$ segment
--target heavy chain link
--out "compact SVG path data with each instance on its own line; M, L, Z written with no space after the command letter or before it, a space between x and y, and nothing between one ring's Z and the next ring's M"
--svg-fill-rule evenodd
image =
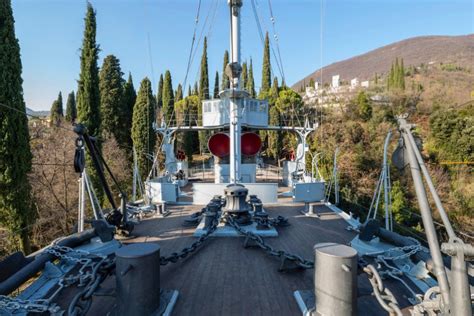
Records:
M174 252L168 256L160 256L160 265L166 265L171 262L172 263L176 263L180 259L186 258L189 254L193 252L203 244L217 228L218 224L218 219L214 218L210 228L208 229L206 233L199 237L197 241L193 242L190 246L183 248L180 253Z
M0 295L0 310L7 310L16 311L23 310L29 313L43 313L48 312L52 315L61 315L62 313L61 308L57 305L45 299L27 300L22 300L22 299L7 297L9 296Z
M11 310L24 310L27 312L36 312L41 313L48 312L53 315L62 315L64 311L56 304L52 302L53 300L63 288L68 287L76 283L80 286L84 286L93 276L94 265L92 260L99 258L104 261L106 256L97 255L83 250L79 250L64 246L56 245L52 245L44 250L45 253L51 254L60 259L80 265L81 267L77 275L65 275L59 279L57 288L47 299L25 300L17 298L13 298L6 296L0 296L0 309Z
M381 306L385 310L391 315L403 316L399 306L398 302L393 293L389 289L384 287L382 280L376 268L372 265L368 265L362 269L368 276L369 281L371 284L373 289L373 293Z
M260 236L251 232L245 230L230 216L226 216L226 221L242 235L245 236L254 242L262 249L272 256L279 257L279 258L288 260L295 263L302 268L306 269L310 269L314 268L314 262L305 259L300 256L288 253L282 250L276 250L272 247L264 242L264 239Z
M115 268L115 257L111 258L103 256L97 264L93 265L91 272L87 274L87 278L84 279L88 281L87 282L82 291L77 294L71 301L68 308L67 314L71 316L86 315L92 304L92 297L97 289L100 285Z
M401 247L396 247L388 249L388 250L365 254L364 256L375 257L380 258L386 260L392 260L392 261L404 259L409 257L415 254L423 249L419 241L415 239L410 237L406 237L414 242L414 244ZM401 251L401 255L391 255L392 253L396 253Z

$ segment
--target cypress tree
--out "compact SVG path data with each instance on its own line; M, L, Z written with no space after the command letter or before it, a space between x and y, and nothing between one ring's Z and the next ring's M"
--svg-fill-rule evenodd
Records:
M77 102L78 120L87 127L89 134L95 136L100 135L100 100L98 68L97 64L99 48L96 42L96 14L91 4L88 2L85 22L85 26L83 44L81 51L81 68L80 77L78 83Z
M207 47L207 39L205 36L204 40L204 44L200 68L199 93L199 97L200 101L198 105L198 123L202 125L202 101L209 99L209 83L208 70ZM198 134L199 140L199 144L203 150L207 144L208 137L208 133L205 131L200 131Z
M215 99L219 98L219 73L220 72L216 71L214 87L214 91L213 98Z
M399 79L398 86L401 90L405 90L405 75L404 62L402 58L400 61L400 62L398 78Z
M253 73L253 65L252 60L251 58L248 74L247 90L251 97L254 98L256 97L255 85Z
M221 86L221 90L229 89L230 87L230 82L228 77L225 73L225 69L227 65L228 63L229 65L229 52L226 50L224 54L223 65L222 82Z
M187 96L191 96L192 95L192 91L190 83L188 86L188 91Z
M63 109L62 94L63 93L59 92L57 100L54 101L51 108L50 113L50 126L59 126L63 117Z
M81 50L80 64L81 69L78 82L77 99L77 107L78 121L83 124L87 128L89 135L96 136L100 136L100 107L99 72L97 64L99 48L96 42L96 14L91 4L87 2L87 9L85 21L85 26L83 42ZM99 199L102 200L103 192L97 175L93 167L93 163L89 155L86 155L86 165L89 166L89 173ZM100 151L100 141L97 145Z
M123 145L126 140L126 138L121 120L123 116L122 112L124 111L123 96L123 88L124 82L119 60L113 55L108 55L104 60L99 75L101 118L102 131L104 138L115 137L118 143Z
M179 83L175 94L175 103L181 101L183 98L183 91L181 83L180 85Z
M68 95L67 101L66 104L66 121L73 123L75 122L77 115L77 113L76 104L74 91L71 91Z
M209 99L209 84L208 69L207 48L207 39L205 36L204 41L204 43L202 56L200 68L199 92L199 96L201 100L201 101Z
M272 105L275 104L275 103L279 96L279 91L278 78L276 77L274 77L273 83L271 88L270 91L270 98L269 98Z
M129 73L128 79L123 88L123 110L122 114L123 116L121 120L123 124L124 135L125 143L130 149L133 145L131 133L132 127L133 109L137 98L131 74Z
M174 107L174 94L172 85L172 81L171 74L169 70L167 70L164 77L163 90L163 105L162 109L163 117L165 120L165 124L170 124L173 115Z
M144 78L141 83L133 110L133 117L131 134L134 148L137 151L138 165L141 176L145 179L147 176L151 168L151 163L144 154L152 154L155 146L156 140L155 134L152 126L154 119L154 112L156 100L153 96L150 79Z
M196 82L195 81L193 90L192 95L199 96L199 94L198 83Z
M30 239L31 227L35 220L35 214L31 196L31 189L27 175L31 168L32 155L30 149L28 127L28 121L25 113L26 109L23 97L22 80L21 76L22 68L19 43L15 35L13 14L10 0L0 0L0 104L7 106L0 111L0 201L0 224L11 232L10 243L19 244L24 253L31 253Z
M243 90L246 90L248 81L248 71L247 62L244 62L242 65L241 82L241 86Z
M275 159L278 159L282 148L283 148L283 134L278 131L268 131L268 151L269 155ZM281 126L281 121L280 113L276 106L272 106L269 111L269 122L271 126Z
M269 91L271 87L271 74L270 53L270 48L268 32L267 31L265 38L264 51L263 55L262 76L262 81L260 93L264 93Z
M157 95L157 107L161 109L163 106L163 74L161 74L159 79Z

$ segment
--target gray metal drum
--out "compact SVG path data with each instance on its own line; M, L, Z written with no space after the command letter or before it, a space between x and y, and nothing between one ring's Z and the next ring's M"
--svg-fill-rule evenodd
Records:
M116 276L117 306L116 315L126 316L135 315L150 315L159 309L160 303L160 246L153 243L137 243L132 245L124 246L116 251Z
M357 251L353 248L345 245L333 243L321 243L314 246L315 256L315 273L314 277L316 310L316 315L331 316L336 316L357 315Z

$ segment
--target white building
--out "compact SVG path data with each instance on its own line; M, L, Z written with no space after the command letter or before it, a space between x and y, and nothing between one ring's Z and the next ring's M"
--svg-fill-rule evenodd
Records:
M340 75L336 75L332 76L332 88L336 89L337 90L339 88L340 84Z
M367 88L369 87L369 81L362 81L361 84L362 87Z
M351 90L353 90L359 86L359 80L356 76L356 78L353 78L350 83L351 85Z

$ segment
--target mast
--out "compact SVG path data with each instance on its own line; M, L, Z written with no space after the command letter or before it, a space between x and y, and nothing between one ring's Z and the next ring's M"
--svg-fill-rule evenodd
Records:
M228 0L230 11L230 17L231 21L230 30L230 51L231 63L226 66L226 73L230 80L230 89L229 93L230 105L229 113L230 117L229 131L230 137L230 182L235 184L241 181L241 125L240 119L241 109L241 102L239 102L240 93L240 74L241 70L240 61L240 10L242 6L242 0Z

